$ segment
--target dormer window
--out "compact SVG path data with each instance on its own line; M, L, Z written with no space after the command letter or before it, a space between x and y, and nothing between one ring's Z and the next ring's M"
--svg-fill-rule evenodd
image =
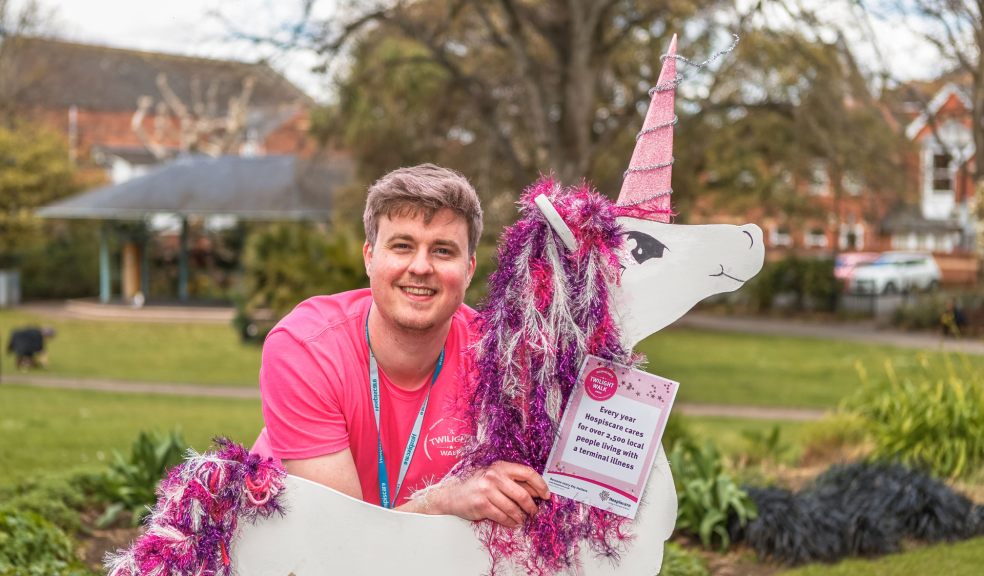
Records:
M952 158L949 154L941 152L936 152L933 156L933 191L936 193L953 193L953 181L951 171Z

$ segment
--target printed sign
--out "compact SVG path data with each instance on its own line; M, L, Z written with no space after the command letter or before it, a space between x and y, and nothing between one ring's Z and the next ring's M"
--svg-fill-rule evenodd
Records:
M552 492L629 518L634 518L679 385L673 381L622 365L608 362L594 356L588 356L582 365L577 381L560 424L560 434L553 447L543 476Z

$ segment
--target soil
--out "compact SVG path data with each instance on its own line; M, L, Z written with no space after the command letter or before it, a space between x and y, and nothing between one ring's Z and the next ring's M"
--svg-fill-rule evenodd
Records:
M87 566L97 571L101 571L106 554L129 546L131 542L137 538L141 532L141 526L130 526L130 520L128 516L117 521L116 526L105 529L94 528L100 513L94 510L89 510L82 513L82 524L85 528L85 532L77 537L80 544L79 557Z

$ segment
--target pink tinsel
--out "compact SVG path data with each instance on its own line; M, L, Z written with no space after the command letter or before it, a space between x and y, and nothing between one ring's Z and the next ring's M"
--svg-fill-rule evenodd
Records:
M276 512L282 513L279 495L283 491L286 472L279 462L250 453L245 448L226 439L217 439L218 451L199 455L191 451L186 461L170 470L157 489L158 501L147 519L144 533L127 550L106 556L107 576L153 576L162 575L227 576L233 573L230 558L231 541L239 520L267 517Z

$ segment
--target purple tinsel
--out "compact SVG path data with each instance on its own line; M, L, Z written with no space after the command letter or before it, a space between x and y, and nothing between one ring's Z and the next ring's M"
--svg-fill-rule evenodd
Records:
M469 416L476 434L464 451L462 463L454 472L462 477L499 460L524 464L542 472L557 433L559 421L575 382L580 364L587 353L627 365L636 360L621 345L617 327L611 315L609 287L617 283L620 266L618 252L624 240L616 220L617 209L609 200L583 186L563 190L553 179L544 178L526 190L520 204L521 219L503 233L498 250L498 270L489 278L489 294L477 321L481 337L477 346L477 381ZM480 536L492 555L493 571L498 558L508 557L531 574L552 574L574 566L582 542L595 552L615 559L620 545L628 538L625 518L564 498L538 501L539 510L521 529L509 530L488 521L480 524ZM573 254L564 247L532 200L541 193L546 193L577 239L577 250Z
M264 517L283 512L280 502L280 494L283 490L286 471L279 462L250 453L244 447L221 437L216 440L219 450L201 455L190 451L186 461L170 470L157 489L157 503L147 518L145 531L128 550L106 556L107 576L156 576L161 575L228 576L233 573L230 563L230 544L239 520Z

